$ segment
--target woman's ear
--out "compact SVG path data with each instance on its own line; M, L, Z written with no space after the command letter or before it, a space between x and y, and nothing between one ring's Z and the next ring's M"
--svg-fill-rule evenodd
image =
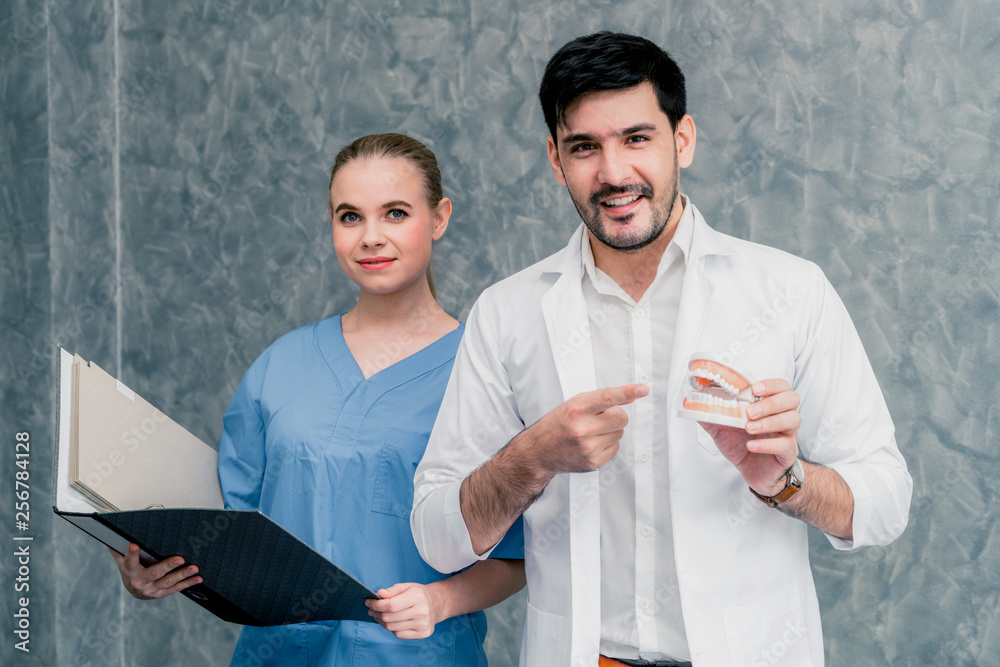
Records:
M443 197L438 204L433 213L434 221L434 225L432 233L432 240L435 241L442 237L448 225L452 210L452 205L449 198Z

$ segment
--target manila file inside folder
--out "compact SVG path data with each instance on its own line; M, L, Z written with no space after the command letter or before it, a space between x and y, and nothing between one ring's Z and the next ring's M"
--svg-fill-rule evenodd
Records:
M224 508L217 469L217 451L194 436L96 365L73 355L73 413L70 448L70 483L83 493L100 509L106 511L126 511L154 507L177 508Z

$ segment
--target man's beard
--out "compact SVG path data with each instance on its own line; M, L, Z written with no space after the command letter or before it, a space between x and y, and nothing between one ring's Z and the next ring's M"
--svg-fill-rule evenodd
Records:
M591 194L586 205L582 204L572 192L571 197L583 222L595 237L606 246L625 253L635 253L657 240L666 228L679 191L676 170L669 186L670 191L666 201L655 202L653 189L648 184L628 184L621 186L606 185ZM651 224L648 230L632 230L617 237L610 235L601 218L603 212L600 202L614 196L626 196L632 194L642 195L650 204Z

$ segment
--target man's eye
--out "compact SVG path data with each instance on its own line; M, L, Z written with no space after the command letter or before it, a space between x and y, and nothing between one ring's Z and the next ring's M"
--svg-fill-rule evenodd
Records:
M582 143L576 145L572 147L572 152L583 152L590 151L596 149L595 145L591 143Z
M648 137L641 135L635 135L628 137L627 142L631 143L635 143L644 142L648 141Z

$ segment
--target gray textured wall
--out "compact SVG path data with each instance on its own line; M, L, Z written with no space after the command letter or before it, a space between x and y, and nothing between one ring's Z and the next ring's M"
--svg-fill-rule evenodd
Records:
M359 134L393 130L422 138L437 152L455 209L452 225L436 251L436 270L446 310L463 317L482 288L560 247L578 221L567 196L554 184L544 158L544 128L534 95L544 62L567 39L602 27L638 32L669 48L685 70L700 140L696 163L682 175L682 186L716 228L806 256L823 266L854 317L889 403L915 483L911 525L892 547L836 554L816 535L812 553L825 624L830 665L1000 664L1000 554L998 434L998 180L1000 24L996 2L908 0L653 2L568 1L546 5L520 0L402 3L398 0L290 3L250 0L162 3L131 0L3 0L0 4L0 300L2 423L0 454L0 663L29 665L205 665L226 663L238 632L182 598L143 604L126 595L106 551L49 512L54 372L49 345L55 341L100 364L208 442L217 441L223 411L245 368L279 334L346 309L355 296L332 256L325 206L326 169L335 150ZM14 433L31 433L31 654L14 651ZM519 634L520 598L491 613L490 664L514 665Z

